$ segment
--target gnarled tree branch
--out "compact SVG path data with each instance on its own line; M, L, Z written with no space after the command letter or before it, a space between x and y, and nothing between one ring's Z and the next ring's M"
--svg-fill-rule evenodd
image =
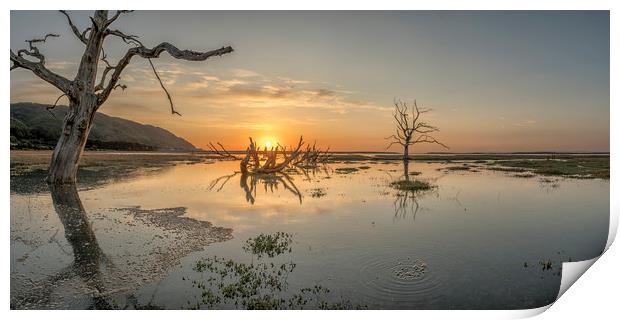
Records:
M122 32L118 30L112 30L108 29L105 34L106 37L110 35L115 36L121 38L121 40L127 44L131 44L137 46L143 46L143 44L138 40L138 36L132 35L127 35Z
M71 96L72 90L72 82L64 77L57 74L46 68L43 63L39 62L33 62L26 59L18 55L11 51L10 54L10 59L13 64L11 70L18 68L22 68L27 69L31 71L40 78L47 82L51 84L69 96Z
M149 58L147 59L153 71L153 72L157 79L161 87L165 93L170 104L171 112L172 114L176 114L180 116L182 115L174 109L174 104L171 96L169 92L163 83L159 75L156 70L154 65L151 59Z
M79 31L79 30L73 22L71 18L68 13L64 10L60 10L61 13L67 18L69 26L74 34L82 43L87 44L88 40L87 36L86 38L86 32L91 29L89 28L88 28L82 32Z
M115 20L117 20L120 15L133 12L133 10L117 10L115 14L109 19L107 21L105 25L106 28L110 26Z
M218 56L229 53L233 51L232 47L229 46L214 50L205 52L200 52L189 50L181 50L169 43L165 42L151 48L147 48L141 45L130 48L120 60L116 66L108 84L98 96L98 103L100 105L107 100L111 92L116 85L124 69L130 62L132 58L136 55L146 59L158 58L162 52L167 51L173 58L190 61L203 61L211 57ZM168 97L171 104L173 115L175 112L170 95L161 81L156 71L155 74ZM134 37L130 41L136 41ZM154 69L154 67L151 62L152 69Z
M237 160L241 160L241 158L232 154L219 142L216 143L219 147L219 148L213 144L214 143L209 142L209 147L211 151L220 156L224 158Z

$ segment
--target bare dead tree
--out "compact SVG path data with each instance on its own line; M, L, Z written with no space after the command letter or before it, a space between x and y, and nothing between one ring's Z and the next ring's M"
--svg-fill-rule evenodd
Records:
M323 150L317 147L315 142L312 146L306 144L301 136L296 147L285 148L279 144L269 149L265 146L262 150L250 136L250 143L243 158L234 155L230 152L219 142L217 144L209 143L209 147L214 154L226 159L240 160L240 169L242 173L257 173L261 174L280 173L287 168L298 168L303 170L309 168L313 168L327 161L330 157L329 149ZM305 149L302 147L306 145Z
M250 144L246 151L246 156L241 161L240 166L241 172L246 172L250 171L254 173L274 173L283 171L290 164L298 158L301 153L301 148L305 143L303 140L303 136L301 136L295 149L291 149L290 153L287 153L286 149L282 149L281 151L279 145L270 150L264 149L263 154L265 155L265 159L261 165L259 154L259 148L252 138L249 138ZM277 162L279 152L283 157L283 161Z
M64 11L59 11L65 16L73 34L85 47L77 73L72 81L52 71L45 66L45 58L37 46L44 43L51 37L59 37L55 34L48 34L39 39L26 40L29 49L22 49L15 53L11 50L10 57L11 65L10 70L21 68L29 70L37 76L57 88L69 101L69 109L64 119L62 133L53 153L48 175L48 182L57 184L75 183L78 164L88 137L96 111L104 104L114 90L127 88L124 84L119 83L122 73L135 56L147 59L169 102L172 114L181 115L175 109L171 96L158 74L152 60L159 57L165 51L174 58L189 61L203 61L209 58L229 53L234 50L229 46L214 50L203 52L188 50L182 50L167 42L163 42L153 47L147 47L138 40L138 36L126 34L109 26L121 16L131 11L119 10L109 17L108 11L98 9L90 19L90 26L81 31L73 22L69 14ZM109 62L104 50L104 42L111 37L119 38L130 47L114 66ZM98 67L101 62L106 65L97 82Z
M412 107L406 102L395 99L393 117L396 123L396 133L385 138L391 140L387 147L388 149L392 146L396 144L403 147L403 159L405 166L405 172L407 176L409 156L409 147L421 143L426 143L437 144L449 150L449 147L442 143L431 135L440 129L422 120L420 117L431 109L419 108L415 99Z

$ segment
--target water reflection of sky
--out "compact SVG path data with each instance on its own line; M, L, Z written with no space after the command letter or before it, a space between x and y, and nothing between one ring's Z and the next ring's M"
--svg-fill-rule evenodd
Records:
M118 230L111 230L106 219L126 219L127 213L110 209L140 206L140 210L185 207L184 217L210 222L217 227L232 228L232 240L210 244L204 252L186 250L180 264L167 271L165 277L141 286L135 294L141 299L151 299L170 308L178 308L193 294L180 279L190 273L192 264L198 257L215 254L242 260L250 259L241 249L243 241L258 234L282 231L295 235L291 259L299 266L289 279L292 289L316 283L327 286L338 295L376 308L529 308L544 305L554 300L561 278L538 268L538 260L552 259L557 272L561 261L590 259L601 252L607 239L609 207L609 181L564 179L552 188L538 178L518 178L502 172L446 172L437 169L447 166L440 163L412 163L410 170L423 172L414 178L432 181L438 188L421 194L405 194L391 189L388 184L403 173L399 163L338 163L315 175L291 175L291 180L303 196L301 204L298 197L280 185L273 192L258 180L254 204L247 201L240 174L233 176L220 188L209 188L214 180L238 170L237 162L224 161L211 164L181 164L153 174L143 175L79 193L85 211L93 220L93 228L103 252L128 251L131 255L146 254L139 247L149 241L153 229L127 226ZM19 279L41 273L41 269L62 268L72 257L57 250L46 250L36 259L20 260L28 246L22 239L38 239L43 243L57 229L61 230L56 240L65 241L48 194L11 194L11 273ZM424 261L425 271L420 277L401 279L396 271L412 261ZM334 168L371 166L351 174L337 174ZM418 211L398 207L403 197L410 197L407 206L419 205ZM325 195L312 198L312 191L321 188Z

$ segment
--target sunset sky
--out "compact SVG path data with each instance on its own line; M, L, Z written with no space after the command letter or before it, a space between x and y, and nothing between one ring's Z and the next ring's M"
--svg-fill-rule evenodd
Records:
M414 12L343 11L339 12L139 11L120 17L112 27L137 36L149 47L166 40L184 49L208 50L231 44L236 52L202 62L178 61L165 54L153 61L183 117L171 115L166 98L145 60L135 57L121 79L129 89L115 92L99 111L103 113L165 128L202 148L210 141L220 141L230 149L244 149L249 135L264 143L268 141L293 144L302 133L306 139L339 151L359 150L384 151L388 143L384 138L393 133L392 104L394 98L417 100L420 105L434 109L426 119L442 130L435 136L449 146L452 152L563 151L609 151L609 115L610 105L609 68L609 13L605 11L575 12ZM75 75L83 46L72 34L63 15L54 11L12 11L11 16L11 49L27 48L24 41L53 32L61 35L40 46L49 68L70 78ZM52 104L60 94L55 88L32 75L30 71L19 69L11 72L11 102L29 101ZM116 39L109 39L105 49L113 64L129 46ZM69 12L82 30L88 26L88 12ZM415 145L413 152L445 151L437 145Z

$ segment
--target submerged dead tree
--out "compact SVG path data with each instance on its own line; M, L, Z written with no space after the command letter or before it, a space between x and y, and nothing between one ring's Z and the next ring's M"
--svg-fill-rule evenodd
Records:
M419 108L415 99L412 107L406 102L395 100L393 117L396 123L396 133L386 138L391 140L387 149L396 144L403 147L403 159L405 171L405 176L408 180L409 147L421 143L426 143L437 144L447 149L450 149L431 135L440 130L438 128L422 120L421 116L431 110L429 109Z
M147 59L169 102L172 114L181 115L175 109L171 96L159 76L151 59L158 58L165 51L174 58L189 61L203 61L211 57L224 55L234 50L229 46L210 51L202 52L187 50L182 50L167 42L163 42L153 47L145 47L137 36L127 34L109 27L121 16L131 11L118 10L111 17L106 10L97 10L90 19L90 26L82 31L75 25L67 12L60 11L66 18L70 28L77 39L84 44L85 48L75 78L70 80L52 71L45 66L45 57L37 47L58 34L48 34L39 39L26 40L29 48L10 53L11 70L21 68L29 70L37 76L60 90L62 94L56 102L63 96L69 100L69 108L63 122L61 135L53 153L48 174L48 182L58 184L75 182L78 164L88 137L96 111L104 104L114 90L119 88L124 90L126 85L119 83L122 73L135 56ZM130 47L115 65L109 62L104 50L104 42L111 37L119 38ZM98 67L101 62L104 69L98 78Z
M265 146L262 150L250 136L250 143L247 149L244 157L237 156L226 150L221 143L217 143L217 146L211 143L209 145L212 152L221 157L227 159L240 160L240 169L242 174L252 173L261 174L280 173L287 168L297 168L304 169L314 167L326 162L330 158L329 148L325 150L316 147L316 143L311 146L306 144L301 136L296 147L285 148L279 144L269 149ZM302 147L306 145L305 149Z
M211 182L209 189L219 192L233 176L240 174L240 187L245 191L246 199L249 203L254 204L256 196L257 184L261 183L264 187L266 193L269 189L272 193L281 185L286 190L298 197L300 204L302 203L302 194L293 181L287 173L302 173L310 179L306 169L316 169L330 159L329 147L325 150L316 147L316 142L312 145L306 144L302 135L295 147L284 147L280 144L271 148L264 147L261 149L253 139L249 138L250 143L244 156L231 153L220 143L209 143L209 147L214 154L224 159L239 160L240 170L232 174L219 177Z
M250 144L246 151L246 156L241 160L240 167L242 173L246 173L250 171L254 173L272 173L281 172L291 164L292 166L301 154L301 149L304 144L303 137L301 137L295 149L291 149L288 153L284 147L280 151L280 146L273 147L268 151L266 147L263 151L264 161L261 163L259 155L259 148L251 137L250 139ZM278 154L282 155L283 159L281 162L277 162Z

